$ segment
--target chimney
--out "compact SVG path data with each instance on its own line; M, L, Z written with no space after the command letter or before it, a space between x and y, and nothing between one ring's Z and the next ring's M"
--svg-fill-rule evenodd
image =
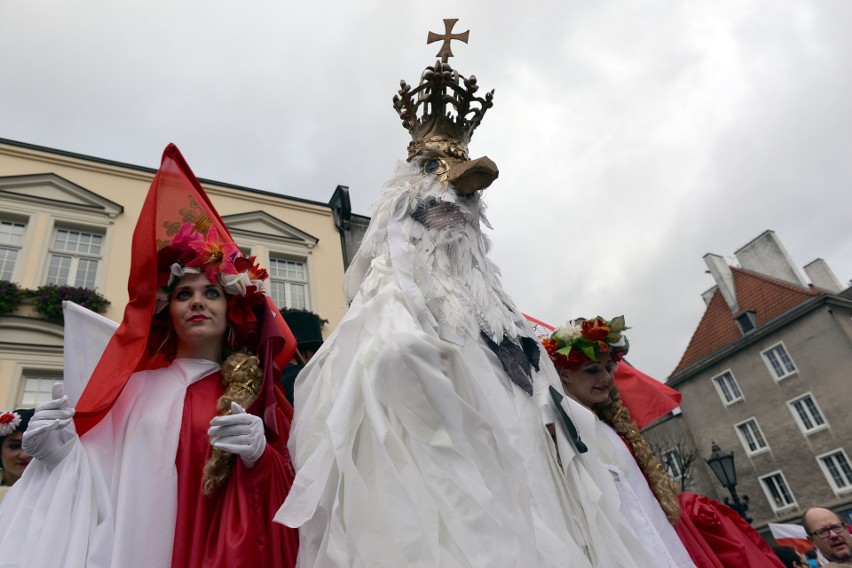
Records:
M709 305L718 287L714 285L703 293L702 294L702 298L704 301L706 306L710 306Z
M830 292L836 294L841 292L842 286L829 266L823 259L819 258L804 266L804 270L811 282L813 286Z
M767 230L734 253L742 268L799 286L807 289L807 284L798 269L793 263L783 245L773 231Z
M735 312L739 309L736 297L733 275L729 266L725 260L721 257L712 253L708 253L703 257L707 266L717 285L731 312ZM708 301L706 297L704 301Z

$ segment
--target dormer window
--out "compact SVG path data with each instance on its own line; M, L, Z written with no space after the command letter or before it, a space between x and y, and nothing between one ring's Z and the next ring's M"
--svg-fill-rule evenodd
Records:
M757 327L756 312L752 310L750 310L741 314L735 318L738 325L743 335L745 335Z

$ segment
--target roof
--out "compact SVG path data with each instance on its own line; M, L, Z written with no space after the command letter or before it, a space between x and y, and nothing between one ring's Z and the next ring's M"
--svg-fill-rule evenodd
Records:
M791 310L811 298L826 294L818 290L805 288L741 268L731 267L739 310L732 313L719 290L715 291L679 363L672 373L674 375L729 345L743 337L735 318L748 311L755 312L757 328Z
M157 173L158 169L121 162L57 149L13 140L0 137L0 144L32 150L105 165L130 170L147 173L153 176ZM288 195L282 193L257 189L235 184L199 177L197 178L202 184L211 185L262 195L271 196L322 207L329 208L330 204L314 200Z

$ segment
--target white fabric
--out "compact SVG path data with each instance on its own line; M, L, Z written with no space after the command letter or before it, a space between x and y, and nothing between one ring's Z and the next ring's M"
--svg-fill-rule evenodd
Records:
M110 339L118 327L117 323L70 301L63 301L64 329L64 371L63 380L65 392L72 407L76 406L89 378L94 370Z
M170 566L177 504L177 476L175 460L180 430L185 391L188 386L217 370L219 365L210 361L178 359L168 368L134 374L108 415L82 438L74 438L66 448L68 455L52 471L37 459L33 461L0 505L0 526L4 527L0 540L0 567L54 568L59 567L81 567L164 568Z
M621 503L621 512L639 538L652 552L655 558L655 568L696 568L690 556L654 495L644 475L627 446L615 430L605 423L598 421L600 430L607 436L614 451L608 456L602 456L615 481Z
M345 281L352 303L342 322L295 380L295 416L289 444L297 474L292 490L274 520L300 529L299 568L466 567L649 567L655 563L620 517L618 497L608 472L593 453L577 457L557 426L562 472L542 417L554 421L547 386L561 389L556 372L542 351L542 372L535 375L533 398L512 383L498 360L478 334L481 327L498 340L532 332L499 285L496 268L486 259L487 242L478 233L478 197L445 209L458 217L461 210L471 224L458 231L430 232L411 219L411 212L430 198L446 203L454 199L421 179L416 164L404 165L380 203ZM566 399L566 412L581 414L594 446L594 418L589 411Z

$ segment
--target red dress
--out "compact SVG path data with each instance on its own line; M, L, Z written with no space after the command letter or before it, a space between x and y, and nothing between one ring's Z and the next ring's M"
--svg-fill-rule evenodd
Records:
M225 390L221 382L221 373L217 372L191 385L186 391L176 462L178 477L178 501L172 568L224 568L295 567L298 548L298 531L273 522L273 516L289 492L294 476L294 472L286 445L286 436L267 436L267 446L264 453L252 469L246 468L240 459L236 458L229 480L216 494L206 498L201 492L202 470L212 451L207 431L216 413L216 403ZM280 391L275 388L277 423L285 433L289 431L292 409Z

